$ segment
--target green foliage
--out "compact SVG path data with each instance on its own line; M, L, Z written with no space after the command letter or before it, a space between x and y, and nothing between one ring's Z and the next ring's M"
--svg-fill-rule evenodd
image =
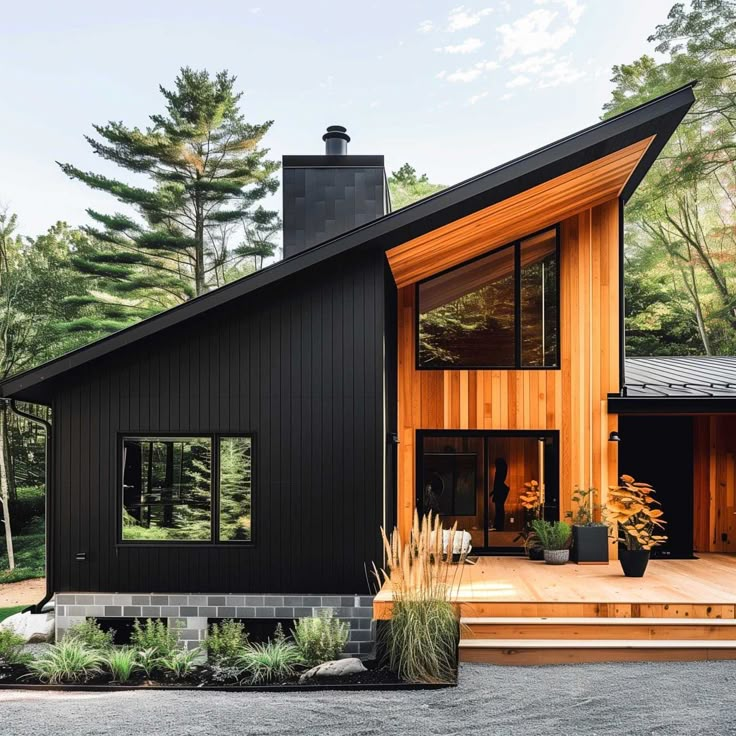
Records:
M295 674L297 667L303 662L298 647L281 636L264 643L249 644L243 651L237 660L237 664L241 671L242 680L251 684L260 684L287 679Z
M144 673L149 680L157 668L159 659L156 648L151 647L141 649L136 650L136 663Z
M344 649L349 637L349 624L336 618L332 609L321 609L317 617L300 618L297 622L293 634L294 640L305 663L309 666L313 666L336 659Z
M50 646L28 664L29 671L44 683L57 684L65 682L69 683L84 682L102 671L103 658L100 652L93 650L74 638L64 638L60 643Z
M202 655L202 651L198 648L190 650L178 648L164 655L160 656L157 661L157 668L161 670L164 674L168 675L178 680L184 679L194 671L197 665L197 661Z
M65 638L71 638L90 649L105 652L113 647L115 633L114 630L104 631L99 624L94 618L86 618L84 621L70 628L66 633Z
M167 627L166 623L159 619L152 620L148 618L142 626L137 618L133 624L133 629L131 635L131 644L138 652L152 650L154 658L164 658L179 650L178 637L175 629Z
M16 536L14 533L14 547L16 567L11 571L7 571L7 557L4 547L0 548L0 584L22 581L28 579L40 578L45 576L45 537L42 520L37 519L32 526L26 528L26 533ZM5 536L0 532L0 541Z
M251 439L247 437L222 437L219 444L220 530L220 539L224 541L251 541L251 456L252 448Z
M112 674L114 681L121 683L128 682L132 676L140 667L137 661L137 654L134 649L126 647L116 647L107 652L103 658L103 662Z
M0 628L0 668L4 665L27 664L31 659L29 654L24 653L23 649L24 645L24 639L20 636L11 631Z
M696 102L627 206L626 253L627 351L630 355L659 354L733 354L736 350L736 141L736 4L728 0L694 0L688 5L677 2L649 40L664 57L660 63L648 55L613 68L614 93L604 109L608 117L697 79Z
M22 534L26 526L30 525L34 519L43 519L45 511L45 493L43 485L36 486L24 486L16 487L14 496L10 502L10 506L14 529L18 534ZM19 458L16 445L13 449L14 469L17 478L17 466ZM43 455L40 460L43 461Z
M391 199L392 211L397 210L444 189L444 185L432 184L425 173L418 177L415 169L406 162L398 170L391 173L388 182Z
M265 210L260 202L278 189L277 163L267 158L268 150L259 145L273 123L247 124L240 110L242 94L235 91L236 78L225 71L215 74L182 67L172 89L160 88L166 111L150 116L151 125L143 130L115 122L93 126L98 137L86 137L94 153L128 171L148 178L144 186L136 186L61 163L63 172L92 188L113 195L129 212L108 214L87 210L95 224L85 230L92 240L91 247L80 249L75 260L79 270L92 276L88 295L107 294L97 304L112 320L111 326L144 317L195 296L253 269L274 253L273 239L280 224L276 212Z
M227 666L237 660L247 642L247 634L242 623L227 619L220 623L211 624L205 643L209 663Z
M595 488L582 489L576 486L570 499L575 506L574 511L567 511L566 516L572 525L580 525L591 526L598 525L607 526L604 522L596 521L596 516L600 520L602 508L601 504L595 502L595 497L598 492Z
M572 531L570 525L563 521L549 522L542 519L537 519L532 521L532 529L539 543L544 550L559 550L566 549L569 545Z
M457 671L457 649L459 638L458 620L454 607L445 597L415 594L408 594L394 601L391 621L384 626L379 635L385 650L389 666L403 681L421 683L447 683L455 680Z

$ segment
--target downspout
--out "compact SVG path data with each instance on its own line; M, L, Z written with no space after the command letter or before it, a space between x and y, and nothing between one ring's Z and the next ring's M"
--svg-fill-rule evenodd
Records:
M7 404L12 412L17 416L40 425L45 429L45 458L44 462L45 492L45 559L46 581L46 593L42 600L26 609L34 613L41 613L43 608L54 595L53 574L53 567L50 563L51 552L53 541L53 494L51 490L51 484L52 464L51 460L52 446L52 424L46 420L26 412L18 408L14 399L5 399Z

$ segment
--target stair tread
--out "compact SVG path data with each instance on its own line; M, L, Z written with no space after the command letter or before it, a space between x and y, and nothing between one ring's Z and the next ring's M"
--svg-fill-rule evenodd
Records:
M557 649L562 648L579 649L584 648L617 649L621 648L642 649L736 649L736 641L730 640L693 639L673 640L655 640L621 639L613 640L597 639L570 640L566 639L461 639L459 644L461 648L521 649L538 648Z
M468 626L477 625L518 625L522 624L533 625L652 625L702 625L725 626L736 626L736 619L710 618L630 618L616 617L480 617L461 617L460 623Z

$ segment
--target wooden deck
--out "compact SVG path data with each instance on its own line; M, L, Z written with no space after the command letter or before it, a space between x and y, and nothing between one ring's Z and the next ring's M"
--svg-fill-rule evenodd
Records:
M594 566L578 565L552 566L522 558L500 557L481 557L476 565L464 565L456 599L463 625L459 652L462 660L503 664L550 664L568 662L670 660L736 659L736 555L704 554L694 560L651 560L644 578L624 578L618 562ZM374 614L377 619L391 618L391 591L385 587L374 600Z
M460 607L462 616L473 617L487 616L608 617L645 617L736 618L736 556L721 554L704 554L693 560L651 560L644 578L624 578L619 562L612 562L607 565L575 565L553 566L516 557L480 557L476 565L464 565L456 600ZM377 619L390 618L391 592L385 587L374 600L374 614Z

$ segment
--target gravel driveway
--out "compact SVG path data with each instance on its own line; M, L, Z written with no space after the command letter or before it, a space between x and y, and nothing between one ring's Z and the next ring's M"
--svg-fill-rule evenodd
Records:
M180 734L307 734L316 736L401 735L407 734L475 736L479 734L561 736L614 734L618 736L736 735L736 662L708 663L642 663L522 668L463 665L460 687L441 691L277 694L271 693L139 692L105 694L0 692L0 735L9 736L48 734L76 736L107 734L138 736Z

